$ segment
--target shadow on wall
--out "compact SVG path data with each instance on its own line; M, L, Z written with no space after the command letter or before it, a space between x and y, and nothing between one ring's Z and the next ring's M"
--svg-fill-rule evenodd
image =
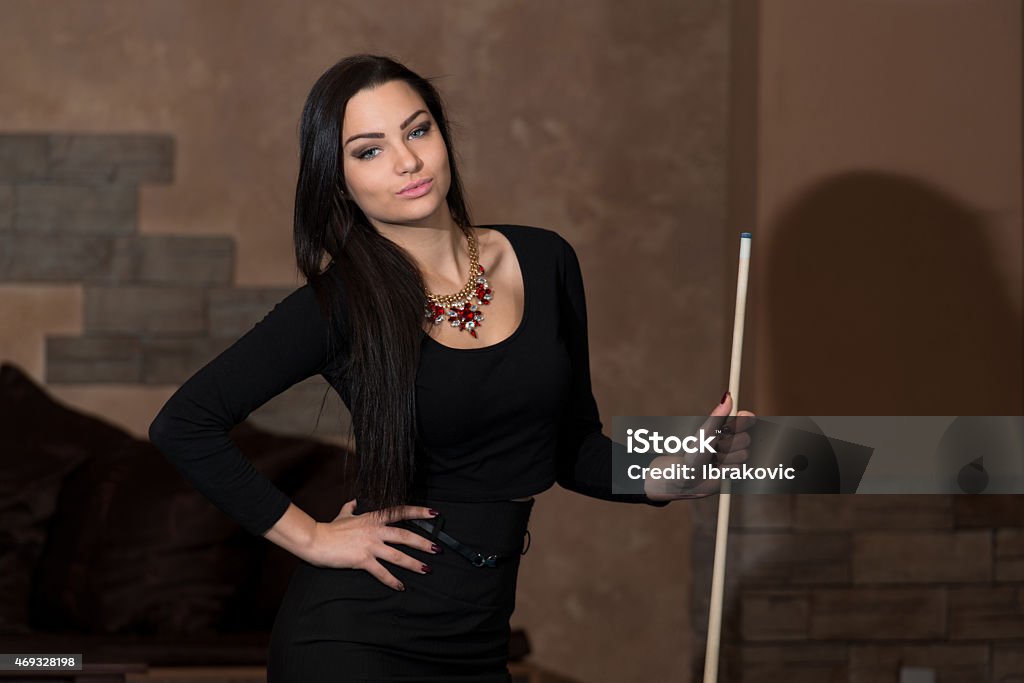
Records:
M837 175L807 190L783 211L772 228L772 238L766 258L765 307L771 361L766 373L775 415L1020 415L1024 409L1022 378L1022 324L1005 291L1006 285L994 271L984 214L915 178L872 171L856 171Z

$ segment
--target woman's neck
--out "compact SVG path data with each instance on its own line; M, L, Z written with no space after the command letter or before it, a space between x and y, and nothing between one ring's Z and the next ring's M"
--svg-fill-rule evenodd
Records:
M402 225L390 224L377 226L379 233L407 251L415 261L429 289L437 291L429 286L434 282L439 287L450 286L458 282L457 290L464 284L470 265L466 235L450 216L446 214L445 219L434 225Z

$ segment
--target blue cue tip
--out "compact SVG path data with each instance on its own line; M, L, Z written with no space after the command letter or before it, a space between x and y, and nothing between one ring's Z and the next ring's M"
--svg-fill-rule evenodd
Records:
M752 234L749 232L742 232L740 235L741 238L752 238Z

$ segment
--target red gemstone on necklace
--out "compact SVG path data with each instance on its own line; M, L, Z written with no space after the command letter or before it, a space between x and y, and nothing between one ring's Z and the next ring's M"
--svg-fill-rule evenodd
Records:
M481 325L483 318L482 312L476 311L477 305L490 305L491 289L488 285L486 278L482 277L485 272L484 267L478 263L478 272L482 281L477 283L474 291L477 300L474 306L472 299L456 302L447 307L430 301L426 302L426 310L431 311L435 324L439 324L447 318L450 325L464 331L468 330L473 337L479 337L473 327Z

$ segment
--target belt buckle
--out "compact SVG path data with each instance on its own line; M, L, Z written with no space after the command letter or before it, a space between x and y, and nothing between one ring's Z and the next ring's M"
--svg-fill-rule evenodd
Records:
M485 558L482 554L477 552L474 555L471 561L474 566L479 567L485 566L492 567L496 566L497 555L491 555Z

